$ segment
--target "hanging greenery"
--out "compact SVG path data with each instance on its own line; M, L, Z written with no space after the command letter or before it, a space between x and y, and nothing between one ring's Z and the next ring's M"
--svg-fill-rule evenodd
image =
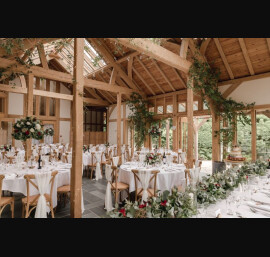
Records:
M148 102L141 97L142 96L137 93L132 93L130 99L127 103L131 111L131 113L128 118L129 118L129 125L133 130L134 128L134 135L135 145L137 149L141 148L143 145L146 137L148 133L147 124L151 124L153 121L154 112L149 112L148 107Z
M31 50L34 49L42 43L38 42L30 49L24 49L24 41L27 39L31 40L35 38L4 38L6 39L0 39L0 48L4 50L4 53L2 57L7 58L11 57L12 56L17 52L21 52L20 57L16 55L15 59L17 63L8 67L0 69L0 80L7 79L11 81L18 77L22 75L26 75L21 72L16 72L12 71L12 68L17 67L17 64L23 65L29 68L34 65L33 58L34 57L37 50L33 51ZM49 43L54 46L55 49L59 49L61 52L61 48L65 47L71 43L68 38L61 38L53 42Z
M236 127L237 118L243 125L252 123L247 115L247 110L252 108L255 103L249 104L245 104L242 102L237 102L231 99L232 98L227 99L223 97L221 93L218 89L218 83L220 76L220 71L216 69L210 67L210 65L206 62L196 57L200 54L196 53L193 58L193 63L189 71L189 76L188 87L192 88L196 94L201 96L206 103L209 109L211 102L211 106L216 115L227 121L228 127L221 128L219 131L216 131L216 135L222 135L221 139L222 139L224 145L227 145L234 140L235 132L234 127Z

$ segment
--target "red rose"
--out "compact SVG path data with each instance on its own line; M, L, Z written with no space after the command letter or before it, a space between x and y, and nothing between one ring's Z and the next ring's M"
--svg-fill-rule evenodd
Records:
M143 204L139 205L139 208L141 209L146 207L146 204Z
M216 187L220 187L220 184L215 184Z
M17 131L19 130L15 130L15 133L19 132Z
M125 209L122 209L118 212L122 213L123 216L126 217L126 213Z
M29 135L29 131L28 130L24 133L27 135Z
M39 133L38 131L38 135L41 135L40 131Z
M247 179L250 177L246 176L246 180Z
M159 205L163 206L166 206L167 201L166 200L160 203L162 204Z

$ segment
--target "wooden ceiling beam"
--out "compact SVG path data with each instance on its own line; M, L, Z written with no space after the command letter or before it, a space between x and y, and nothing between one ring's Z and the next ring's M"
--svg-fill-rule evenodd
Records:
M115 61L117 64L121 64L122 62L130 60L134 57L140 55L141 53L134 51L132 51L132 52L121 58ZM102 67L94 71L89 74L88 73L88 78L93 77L91 76L96 75L102 73L107 70L111 68L112 68L112 64L108 63L110 64L108 64L104 67Z
M229 64L225 55L222 48L220 43L218 39L219 38L214 38L214 41L218 50L219 53L225 66L230 78L230 79L234 79L234 76Z
M250 81L254 80L259 79L270 77L270 72L266 72L268 73L264 73L255 75L242 78L235 79L231 80L223 81L218 83L218 86L222 86L227 85L234 84L242 82Z
M172 68L175 73L177 77L180 81L181 83L184 88L187 88L187 85L186 84L179 73L179 71L174 68Z
M157 61L152 59L152 61L163 77L169 85L173 91L177 91L176 90L165 74L160 67L157 62Z
M39 55L40 61L43 68L48 69L49 69L48 63L46 58L45 49L44 51L44 46L43 44L39 44L37 47L37 48Z
M239 43L242 50L243 56L244 54L245 61L249 70L250 74L251 75L255 75L254 69L253 69L251 61L249 57L245 42L243 38L238 38Z
M41 43L42 44L49 43L58 39L60 38L24 38L20 44L19 44L14 41L15 45L12 55L21 55L25 51L36 46ZM6 56L8 55L5 49L0 47L0 57Z
M148 90L149 90L152 95L156 95L156 94L153 90L144 79L137 70L133 67L133 70L134 72L144 84Z
M204 56L205 56L206 51L209 44L211 40L211 38L207 38L206 40L202 42L200 49L201 54Z
M144 92L140 91L140 90L133 82L128 76L119 64L116 63L113 56L111 54L103 45L99 40L95 38L90 38L92 39L88 39L100 54L112 65L114 69L116 69L119 74L125 81L128 85L129 87L135 90L140 94L143 96L145 96Z
M266 38L267 43L269 51L270 53L270 38Z
M225 99L226 98L230 96L242 83L242 82L238 83L237 83L230 86L222 95Z
M162 93L166 93L165 92L162 88L158 83L151 73L150 72L143 63L138 57L135 57L136 59L140 64L146 72L150 78L151 78Z
M188 73L189 69L192 63L188 61L161 46L158 45L147 39L137 38L130 39L126 38L110 38L110 40L120 43L125 46L129 48L133 49L146 55L157 60L166 64L182 71L186 73Z

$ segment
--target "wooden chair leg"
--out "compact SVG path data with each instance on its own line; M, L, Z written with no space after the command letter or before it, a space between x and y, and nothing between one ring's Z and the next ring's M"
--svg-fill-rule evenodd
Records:
M11 208L11 213L13 219L14 217L14 201L10 204Z
M23 203L22 206L22 218L25 218L25 207Z
M50 203L50 207L51 213L52 218L54 218L54 211L52 205L52 203Z

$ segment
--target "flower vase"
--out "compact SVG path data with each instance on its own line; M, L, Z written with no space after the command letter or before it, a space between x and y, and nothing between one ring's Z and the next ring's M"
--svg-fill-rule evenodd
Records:
M22 141L22 144L24 148L25 152L25 162L27 163L29 159L29 155L28 142L26 141Z

